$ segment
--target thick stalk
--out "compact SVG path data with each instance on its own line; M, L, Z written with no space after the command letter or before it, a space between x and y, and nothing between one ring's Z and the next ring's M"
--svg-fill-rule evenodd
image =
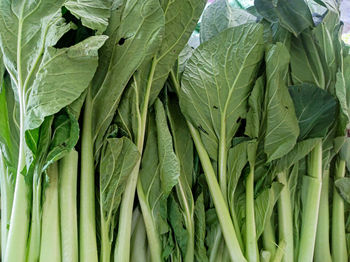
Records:
M330 252L330 242L329 207L329 170L325 170L323 173L320 206L318 223L317 228L316 240L315 249L315 255L314 262L332 262L332 258Z
M7 169L5 165L5 161L2 154L0 149L0 177L1 199L1 260L4 261L7 242L8 232L8 224L10 223L11 213L13 198L13 187L10 182L9 179L10 174L9 174Z
M31 226L30 231L29 242L28 246L29 246L27 257L27 262L34 262L38 261L40 253L41 229L41 203L42 181L42 177L41 170L39 167L35 172L33 180L33 192L32 209Z
M303 178L306 184L306 198L304 202L303 209L302 223L300 240L299 247L299 253L298 262L311 262L313 261L318 219L319 207L321 191L322 183L322 142L318 142L313 150L311 151L308 166L309 164L309 175Z
M123 196L120 209L118 232L115 251L114 256L115 261L119 261L128 262L130 258L130 251L131 229L132 215L135 193L137 184L140 165L141 161L141 156L131 174L128 180ZM146 126L148 109L151 90L154 75L157 62L156 56L155 58L154 56L150 72L148 79L143 106L141 112L138 116L138 123L137 146L139 151L142 156Z
M93 149L92 130L92 107L91 90L89 89L86 98L84 112L81 153L81 167L80 190L80 210L79 233L79 252L81 261L90 262L98 262L96 237L95 206L95 195L94 182L95 182Z
M258 262L259 260L259 253L257 244L256 229L255 221L254 206L254 167L250 165L250 171L246 180L246 238L245 236L246 242L246 256L248 261L251 262Z
M78 168L78 153L74 150L73 150L59 162L59 178L60 182L59 187L60 219L61 237L62 258L62 262L78 262L78 241L77 208L77 190Z
M267 222L263 232L263 246L265 250L269 252L270 256L270 258L273 258L275 256L276 248L276 241L274 229L271 220L267 221Z
M19 94L20 116L20 130L19 153L18 163L14 196L10 222L10 227L9 231L5 257L4 261L9 262L25 262L29 224L29 199L30 199L28 186L26 184L24 175L21 173L24 169L26 164L25 153L26 148L24 124L25 110L25 102L22 93L21 86L18 86Z
M348 260L345 225L344 206L344 201L335 188L333 190L333 201L332 224L332 253L333 261L340 262L347 262ZM346 164L344 160L338 160L336 167L335 176L335 180L341 178L345 177L345 170Z
M209 157L201 140L200 135L196 129L188 120L187 122L188 127L195 144L204 172L213 200L226 244L230 254L231 259L235 262L242 261L246 261L237 238L237 237L231 218L228 207L219 185L217 181L215 172L212 165ZM176 91L179 95L180 86L173 71L170 72Z
M279 240L281 243L284 239L286 246L284 251L283 262L294 262L294 248L293 221L291 201L290 192L287 180L287 171L282 172L277 174L277 178L279 183L283 184L283 188L281 192L280 196L278 200L278 220Z
M59 201L59 196L58 192L59 188L58 183L58 166L56 162L48 168L49 184L45 190L45 194L43 207L42 226L41 244L40 253L40 262L61 262L61 253L60 236Z

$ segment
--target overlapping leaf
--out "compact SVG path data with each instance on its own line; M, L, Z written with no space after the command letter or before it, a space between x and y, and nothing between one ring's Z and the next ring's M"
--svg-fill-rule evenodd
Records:
M180 93L180 106L187 119L191 121L194 126L198 128L201 133L202 139L211 158L216 160L218 139L220 138L221 129L223 128L227 138L227 144L229 144L237 128L235 124L241 117L245 117L246 113L247 100L255 79L261 60L263 53L263 29L261 25L257 24L247 24L240 26L227 29L209 41L206 42L196 49L186 67L182 80L182 89Z

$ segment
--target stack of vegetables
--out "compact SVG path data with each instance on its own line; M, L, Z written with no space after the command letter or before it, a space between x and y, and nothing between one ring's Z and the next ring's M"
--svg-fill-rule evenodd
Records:
M347 262L350 250L350 142L347 129L350 118L350 49L341 40L342 27L337 0L258 0L246 10L232 7L227 0L216 0L203 11L207 0L47 0L43 1L1 0L0 5L0 166L1 200L1 260L6 262L145 261L252 261ZM199 47L188 46L192 34L201 16Z

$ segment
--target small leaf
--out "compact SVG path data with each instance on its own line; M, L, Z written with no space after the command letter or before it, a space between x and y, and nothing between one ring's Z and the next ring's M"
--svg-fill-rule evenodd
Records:
M350 204L350 178L348 177L343 177L345 178L340 178L335 181L335 183L337 190L342 197L346 202Z

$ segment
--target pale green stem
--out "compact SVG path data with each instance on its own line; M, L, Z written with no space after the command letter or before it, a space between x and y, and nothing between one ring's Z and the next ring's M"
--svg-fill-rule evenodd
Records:
M137 220L135 228L132 236L131 245L131 261L143 262L147 262L147 239L145 226L144 224L142 215L140 214Z
M197 130L193 127L191 123L187 122L188 126L196 147L206 178L217 213L218 217L222 230L226 243L228 249L232 260L238 262L242 261L246 261L239 244L233 224L230 215L228 208L216 178L215 172L213 168L209 157L203 145L201 140L200 135Z
M105 221L105 217L104 219L102 212L101 214L101 222L100 220L101 226L101 241L100 260L98 261L103 262L110 262L112 242L109 237L109 233L110 223L107 221Z
M271 253L269 251L263 250L260 255L260 258L261 262L270 262L271 260Z
M162 258L161 255L162 251L161 244L158 232L157 231L156 226L154 223L155 221L152 216L152 212L149 207L147 203L147 200L142 187L141 180L139 179L137 183L137 191L142 213L145 226L147 235L148 242L150 249L151 254L152 262L162 262Z
M325 170L323 173L322 187L321 192L320 208L319 213L319 218L317 228L316 240L315 249L315 255L314 262L332 262L332 258L330 252L330 240L329 207L329 170Z
M117 261L129 262L130 258L131 225L134 200L138 177L141 160L141 156L131 173L128 180L123 196L120 209L118 233L114 255L114 260ZM138 117L138 124L137 145L139 152L142 156L146 126L149 102L152 84L157 62L156 56L152 62L150 73L148 79L144 101L141 113ZM147 232L148 235L150 232ZM147 224L146 227L147 230Z
M226 244L230 254L231 259L235 262L241 262L246 261L237 238L237 237L231 218L228 207L217 180L216 175L207 152L206 151L199 134L197 129L189 122L187 121L188 127L195 144L204 172L213 200L215 206ZM178 94L180 90L180 86L172 70L171 72L171 76Z
M268 221L267 222L263 232L263 245L265 250L269 252L271 258L273 258L275 256L276 248L276 241L275 234L271 219Z
M98 262L96 235L95 208L95 185L94 162L93 151L92 128L92 109L91 90L89 89L86 98L84 112L81 152L81 166L80 189L80 210L79 233L79 250L80 260L86 262Z
M24 175L21 173L24 169L26 165L25 152L26 148L24 124L25 110L25 100L22 95L22 91L20 86L18 86L19 91L20 117L20 130L19 153L18 163L14 196L8 238L5 257L4 261L9 262L25 262L29 224L29 211L30 206L29 201L30 198L28 185L26 184Z
M225 117L224 113L221 119L221 126L219 144L218 165L218 172L220 187L225 200L227 201L227 174L226 176L227 170L227 156L226 135L226 123Z
M293 224L292 205L291 201L290 192L287 180L287 171L284 171L277 174L277 179L283 186L280 196L278 200L278 218L279 240L280 242L284 240L286 245L285 248L285 253L283 257L284 262L294 262L294 245Z
M41 243L40 254L40 262L61 262L61 255L60 234L59 201L59 196L58 189L59 191L58 180L58 167L57 163L53 163L49 168L47 172L49 179L49 184L45 190L45 194L43 206L42 227Z
M60 217L61 240L62 256L62 262L79 262L78 251L78 241L77 198L77 191L78 169L78 153L74 150L73 150L59 162L59 182L60 180L59 189Z
M348 257L346 239L345 221L344 206L344 201L342 197L338 193L336 187L333 190L333 201L332 224L332 253L333 261L338 262L348 262ZM335 180L344 177L345 175L346 162L343 160L338 160L336 167L335 176Z
M321 141L316 144L315 148L311 151L309 161L309 175L304 178L305 182L307 182L306 194L306 198L304 202L303 209L302 223L300 239L298 257L298 262L311 262L313 261L316 236L320 202L322 182L322 143Z
M0 150L0 176L1 198L1 260L4 261L7 242L8 232L8 226L10 222L12 205L13 199L13 186L12 186L10 181L9 180L9 175L10 175L5 165L5 161L1 152Z
M32 212L31 223L28 248L27 262L34 262L38 261L40 253L41 229L41 204L42 182L42 177L41 170L39 167L35 172L33 180L33 186L32 184L33 189Z
M256 228L255 224L254 203L254 166L250 165L250 171L246 180L246 238L245 236L246 242L245 246L246 248L246 257L249 262L259 262L259 253L257 243Z
M212 262L216 262L216 260L218 256L220 245L221 245L223 241L222 240L222 234L220 226L219 226L216 233L214 241L210 254L209 261Z
M281 262L285 254L286 242L283 240L279 243L275 256L272 261L275 262Z

